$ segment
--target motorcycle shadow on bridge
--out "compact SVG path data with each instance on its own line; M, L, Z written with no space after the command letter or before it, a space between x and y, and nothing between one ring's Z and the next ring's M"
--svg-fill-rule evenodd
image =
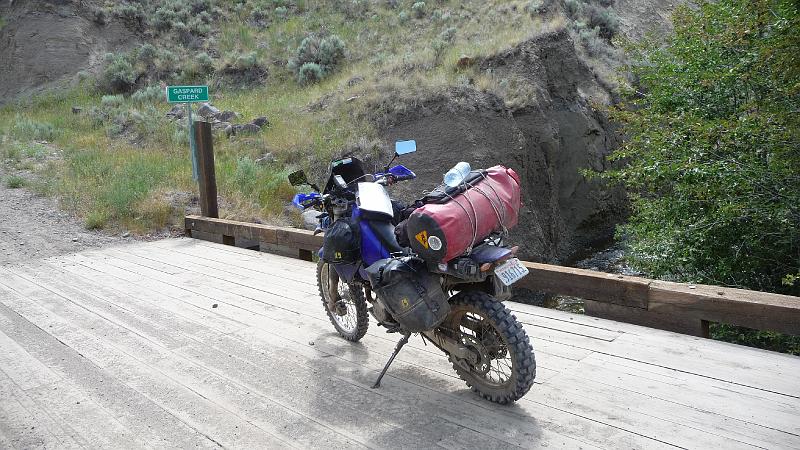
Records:
M336 333L319 333L313 340L313 347L319 357L310 362L313 374L306 400L315 417L325 417L328 425L367 445L385 448L430 448L438 443L457 448L507 448L511 445L536 446L542 436L541 428L536 418L517 404L504 406L490 403L471 391L453 371L447 358L430 345L426 347L418 336L414 335L395 361L378 389L371 387L389 356L396 341L401 337L397 334L367 335L361 342L351 343L344 340Z

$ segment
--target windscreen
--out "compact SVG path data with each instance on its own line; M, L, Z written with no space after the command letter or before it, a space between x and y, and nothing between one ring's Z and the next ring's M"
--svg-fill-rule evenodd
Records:
M339 175L343 178L346 183L350 184L358 180L363 180L365 173L362 166L362 163L359 159L352 157L342 159L331 162L331 172L328 180L325 186L323 193L328 193L335 187L334 176Z

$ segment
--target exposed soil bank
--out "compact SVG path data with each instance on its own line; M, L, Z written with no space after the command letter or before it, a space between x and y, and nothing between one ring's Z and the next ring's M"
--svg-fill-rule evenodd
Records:
M419 151L402 160L421 177L413 186L398 187L398 195L408 198L441 182L443 173L459 161L469 161L475 168L501 164L514 168L522 177L524 206L518 227L512 231L512 242L521 246L521 255L528 260L562 263L600 242L608 241L616 224L624 219L626 212L625 192L584 178L580 169L604 170L609 163L604 159L618 144L618 137L604 115L590 105L594 102L610 102L610 92L586 64L577 56L569 33L563 30L533 39L490 59L481 62L481 68L502 77L511 76L528 81L536 97L530 106L511 111L499 98L471 87L455 88L443 95L428 100L389 119L383 136L390 142L401 139L416 139Z

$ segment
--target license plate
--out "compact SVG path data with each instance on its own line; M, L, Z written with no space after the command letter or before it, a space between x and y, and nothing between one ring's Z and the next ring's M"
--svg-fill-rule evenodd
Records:
M504 285L509 286L522 278L528 274L529 270L524 266L521 263L517 258L512 258L495 268L495 274Z

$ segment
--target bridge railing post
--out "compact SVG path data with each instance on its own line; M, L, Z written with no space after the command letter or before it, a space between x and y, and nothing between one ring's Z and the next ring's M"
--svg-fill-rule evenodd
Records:
M218 218L219 214L218 209L213 146L213 140L210 122L199 121L194 123L194 135L198 153L199 190L201 213L204 217Z

